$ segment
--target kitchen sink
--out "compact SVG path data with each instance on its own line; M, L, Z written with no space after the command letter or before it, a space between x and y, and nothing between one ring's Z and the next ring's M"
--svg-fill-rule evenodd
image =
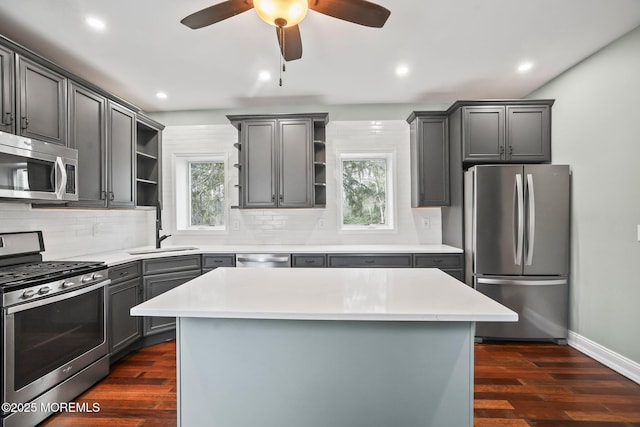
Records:
M199 248L190 246L183 247L176 247L158 248L146 249L127 252L131 255L151 254L160 253L165 253L178 252L190 250L196 250Z

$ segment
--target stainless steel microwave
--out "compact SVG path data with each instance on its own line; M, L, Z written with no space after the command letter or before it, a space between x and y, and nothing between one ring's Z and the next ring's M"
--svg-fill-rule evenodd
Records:
M77 150L54 144L22 137L0 131L0 199L7 199L37 202L57 202L78 200L77 187L77 179L78 155Z

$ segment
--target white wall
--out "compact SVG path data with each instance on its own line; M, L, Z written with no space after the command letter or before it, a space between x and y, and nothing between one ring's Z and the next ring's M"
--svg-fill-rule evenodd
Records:
M405 120L359 121L330 121L326 129L327 171L327 206L322 209L297 209L247 210L229 209L226 232L179 231L175 230L175 210L174 155L179 154L223 154L227 159L227 191L229 204L237 205L237 190L232 186L237 183L237 169L231 166L237 162L237 151L232 145L238 138L236 129L230 124L168 126L163 133L163 191L165 232L169 232L174 236L168 241L174 244L342 244L394 244L441 243L440 208L410 209L409 139L409 126ZM340 232L338 225L338 183L336 155L340 150L389 150L395 152L396 168L395 202L396 206L396 231ZM428 219L429 227L424 227L424 219Z
M153 244L154 240L155 212L151 210L98 210L48 209L33 208L28 203L0 203L0 232L10 232L42 230L46 250L43 255L46 260L59 259L94 253Z
M640 245L637 228L640 223L640 85L640 27L584 61L530 95L531 98L554 98L552 136L553 162L570 164L573 172L572 225L572 280L570 329L577 333L640 364Z

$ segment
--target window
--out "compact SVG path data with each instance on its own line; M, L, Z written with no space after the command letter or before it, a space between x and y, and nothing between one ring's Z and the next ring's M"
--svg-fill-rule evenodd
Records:
M343 230L370 230L393 229L393 187L391 179L392 175L392 153L377 153L355 154L340 154L341 164L341 181L342 195L341 222Z
M206 156L190 155L186 156L176 155L176 224L178 230L225 230L225 164L223 156Z

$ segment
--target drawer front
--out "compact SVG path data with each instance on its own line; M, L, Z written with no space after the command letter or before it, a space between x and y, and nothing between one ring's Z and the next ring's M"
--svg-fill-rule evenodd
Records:
M137 261L110 268L108 275L112 282L112 285L134 278L139 277L141 273L141 267L140 262Z
M220 267L235 267L235 254L202 254L202 270L211 270Z
M462 268L463 259L462 254L414 254L414 267L419 268L430 268L453 269Z
M142 270L144 276L158 274L170 273L189 270L201 269L201 255L183 255L185 256L167 257L142 260Z
M326 254L292 254L292 267L299 268L305 268L314 267L319 268L326 267Z
M328 266L335 268L358 268L362 267L395 268L407 268L412 267L412 259L411 254L346 254L336 255L328 254Z

